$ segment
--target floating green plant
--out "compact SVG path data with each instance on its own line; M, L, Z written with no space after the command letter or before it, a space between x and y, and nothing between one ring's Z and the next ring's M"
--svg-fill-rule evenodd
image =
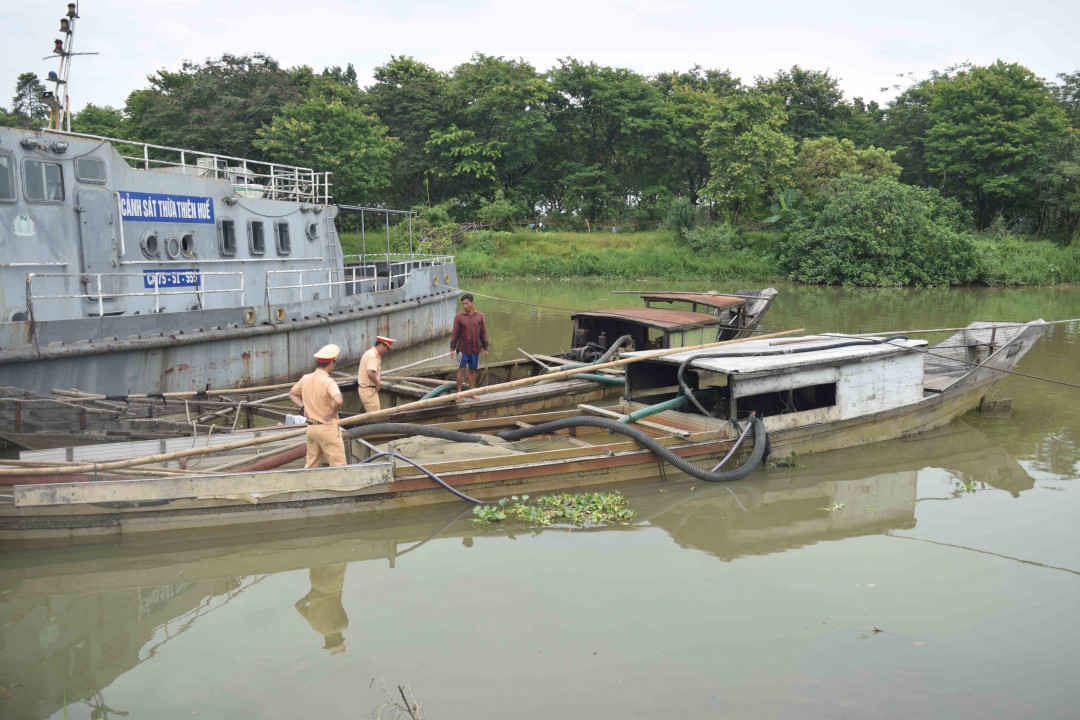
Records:
M611 492L571 494L564 493L541 496L533 499L526 495L503 498L496 502L475 507L473 511L476 523L492 523L509 519L522 521L531 525L549 526L557 523L578 527L588 527L627 521L633 518L634 512L629 508L627 499L618 491Z

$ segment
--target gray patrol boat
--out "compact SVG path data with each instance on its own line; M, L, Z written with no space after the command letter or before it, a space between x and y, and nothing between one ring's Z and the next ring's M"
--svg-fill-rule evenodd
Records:
M311 368L313 350L330 341L342 347L342 364L357 360L378 334L396 337L399 349L444 336L451 326L459 293L453 257L413 253L410 212L332 204L330 174L305 168L70 132L69 75L72 50L77 4L70 3L54 45L60 71L48 74L55 90L42 96L51 111L48 131L0 127L0 385L43 394L60 387L114 396L246 386L295 378ZM363 254L344 257L335 222L340 211L358 211L362 233L371 214L386 227L386 253ZM409 253L390 253L390 218L409 224Z
M411 253L344 256L334 221L340 208L331 203L329 175L308 169L185 150L61 132L0 128L0 384L45 393L59 387L113 395L194 390L281 381L311 369L313 351L329 341L341 346L343 359L356 361L378 334L394 336L402 347L443 336L451 326L458 294L453 257ZM393 211L365 209L368 215Z

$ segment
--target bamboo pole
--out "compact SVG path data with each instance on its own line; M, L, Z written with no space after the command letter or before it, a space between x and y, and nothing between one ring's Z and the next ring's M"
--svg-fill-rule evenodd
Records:
M800 328L759 336L711 343L695 346L665 349L592 365L524 378L495 385L483 386L432 398L424 399L391 408L346 417L339 422L341 427L365 424L384 419L401 410L409 410L446 404L455 400L510 389L610 368L619 367L642 361L680 353L713 348L757 340L783 337L805 331ZM306 427L278 434L221 444L216 446L193 448L121 460L97 463L59 464L50 467L30 468L0 468L0 476L15 475L39 475L63 473L94 472L125 468L243 448L266 443L279 441L306 434Z

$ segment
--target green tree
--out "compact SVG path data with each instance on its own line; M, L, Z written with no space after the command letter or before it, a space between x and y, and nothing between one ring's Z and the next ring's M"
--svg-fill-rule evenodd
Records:
M900 166L892 161L890 152L874 147L859 150L850 139L838 139L830 137L805 140L799 152L794 172L796 187L806 195L811 196L818 194L831 180L846 174L860 174L870 177L886 176L898 178L901 170Z
M255 145L256 131L269 123L286 105L303 102L314 79L313 71L306 67L289 70L282 69L273 59L264 55L240 56L225 54L220 59L198 64L185 62L179 72L161 70L149 77L151 88L135 91L129 95L125 108L134 140L242 157L257 156Z
M705 137L720 98L743 90L740 82L726 71L704 71L698 66L685 73L671 73L658 75L654 81L663 96L663 108L666 118L666 136L664 140L667 149L662 154L666 161L664 174L659 178L674 196L688 198L691 208L697 205L700 194L710 176L709 159L705 152Z
M670 171L672 152L669 116L660 89L643 76L628 70L582 63L570 57L549 73L555 96L552 120L557 130L549 156L559 159L555 169L557 194L550 199L551 205L564 205L567 211L583 213L590 222L617 218L627 208L627 198L641 199L648 189L661 184Z
M1063 73L1058 75L1059 83L1053 86L1052 89L1057 100L1066 114L1072 128L1080 131L1080 70L1070 73Z
M498 149L498 154L489 156L494 164L496 187L502 190L508 199L526 206L534 205L537 184L533 176L539 162L542 148L549 142L553 130L548 118L549 85L526 61L475 54L469 62L456 67L447 85L446 98L454 126L472 133L478 143L488 149ZM490 201L494 197L491 191L484 193L484 198Z
M893 151L895 160L902 166L901 180L910 184L925 186L932 184L935 179L928 169L925 144L927 132L931 122L929 109L934 85L938 75L931 79L922 81L908 88L889 104L883 131L885 147Z
M890 177L869 178L859 175L848 175L833 181L817 201L804 208L781 247L779 257L780 265L798 281L822 284L848 284L869 286L948 285L969 283L977 279L979 273L976 251L970 239L958 232L955 224L956 210L934 190L905 185Z
M331 178L333 194L337 202L359 204L376 204L390 185L392 161L397 144L377 118L336 98L326 99L315 92L311 98L286 106L269 124L259 129L254 145L271 159L279 162L299 165L332 172Z
M1043 173L1048 149L1061 138L1067 125L1065 114L1044 82L1023 66L999 61L990 66L965 69L948 78L940 78L933 83L928 115L929 124L925 137L927 168L940 178L940 186L944 193L956 197L973 211L978 227L985 228L1001 213L1015 220L1038 216L1038 178Z
M392 184L396 203L410 206L420 203L430 204L439 202L441 198L437 194L433 199L429 189L429 176L434 170L434 161L426 146L433 130L448 128L451 124L446 96L447 76L410 57L394 55L389 62L376 68L374 74L375 83L365 90L365 103L389 129L390 135L399 139L402 148L394 164Z
M15 94L12 100L12 116L14 116L18 125L24 127L40 127L48 121L50 113L49 108L42 97L45 87L34 73L28 72L19 74L16 83Z
M791 172L795 159L795 141L782 130L787 120L781 100L774 95L753 90L721 98L705 139L706 151L710 161L711 176L703 194L725 212L730 222L736 223L743 214L763 211L776 194L791 184Z
M755 87L762 92L775 97L781 101L787 117L786 132L798 141L828 135L837 135L840 125L846 114L842 106L843 94L836 79L829 76L827 71L806 70L795 64L789 71L781 70L772 78L757 78Z
M76 132L114 138L124 138L127 132L126 125L122 112L117 109L107 106L102 107L89 103L85 108L72 116L72 130Z
M467 198L478 204L483 197L493 196L498 186L497 165L502 153L502 142L480 139L474 131L451 125L448 129L433 131L426 147L428 151L436 160L437 169L433 172L437 177L452 179L452 186L460 194L459 200Z

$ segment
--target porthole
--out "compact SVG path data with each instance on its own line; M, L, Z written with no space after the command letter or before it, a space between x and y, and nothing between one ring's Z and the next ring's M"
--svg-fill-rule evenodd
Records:
M193 234L187 233L180 238L180 251L183 256L190 258L195 256L195 239Z
M161 248L159 239L156 233L150 232L143 236L140 242L140 248L145 257L149 259L156 259L161 257Z
M306 236L309 241L315 241L318 237L319 233L319 229L318 224L313 222L307 225L305 231Z
M180 254L180 240L175 236L169 236L165 242L165 248L167 256L171 259L177 259Z

